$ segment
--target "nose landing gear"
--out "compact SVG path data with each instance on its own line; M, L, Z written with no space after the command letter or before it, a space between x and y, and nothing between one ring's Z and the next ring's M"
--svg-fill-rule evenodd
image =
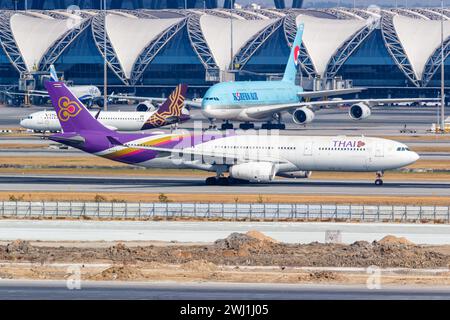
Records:
M383 185L383 181L382 178L384 174L384 172L383 171L380 171L376 172L375 186L376 185L380 186Z

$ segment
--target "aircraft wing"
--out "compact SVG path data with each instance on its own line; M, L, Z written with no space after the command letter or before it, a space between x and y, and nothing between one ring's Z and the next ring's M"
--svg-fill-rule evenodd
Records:
M341 89L331 90L309 91L305 91L297 93L297 97L307 99L310 98L315 98L328 97L347 94L360 92L364 90L366 90L366 88L358 87L354 87L356 88Z
M166 101L167 99L168 98L153 97L133 96L117 95L113 94L108 96L109 98L120 99L130 100L147 101L153 102L153 101L162 103ZM185 100L184 104L193 107L197 108L201 108L201 102L198 102L190 100Z
M272 114L279 112L292 110L303 107L307 107L313 110L319 109L325 107L335 107L343 105L349 105L359 103L363 103L370 107L377 106L377 105L394 103L417 102L422 102L439 101L439 98L394 98L392 99L359 99L337 100L326 100L306 102L298 102L287 104L281 104L261 106L247 108L246 111L247 115L254 118L264 118Z
M36 96L45 97L49 97L48 93L44 91L39 91L31 90L33 91L28 91L31 92L27 95L30 96ZM4 91L5 94L10 95L24 96L28 94L26 94L22 92L14 92Z

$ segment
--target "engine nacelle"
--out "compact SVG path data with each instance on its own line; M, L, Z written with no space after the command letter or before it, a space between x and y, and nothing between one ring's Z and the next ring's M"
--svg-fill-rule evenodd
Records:
M371 110L369 106L365 103L361 102L351 106L349 110L349 116L354 120L359 120L364 119L370 116L371 114Z
M144 101L140 103L139 103L136 108L136 111L141 112L151 112L156 110L156 107L150 102L152 101Z
M275 176L276 172L276 168L274 164L269 162L249 162L231 166L229 170L230 177L237 179L246 180L252 182L269 182L273 180Z
M293 172L281 172L276 174L277 176L287 178L301 179L305 179L310 177L312 173L312 171L297 171Z
M305 124L309 123L313 121L315 116L314 112L310 110L310 109L306 107L302 107L295 110L294 110L292 114L293 120L296 124Z

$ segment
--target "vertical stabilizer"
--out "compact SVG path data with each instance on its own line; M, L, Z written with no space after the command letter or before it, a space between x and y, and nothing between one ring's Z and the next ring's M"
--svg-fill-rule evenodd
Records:
M291 51L289 57L285 70L284 75L282 80L284 81L295 82L295 80L297 72L297 68L299 61L299 56L303 33L304 28L304 24L302 23L298 26L296 36L293 44L292 45Z
M95 131L102 131L109 134L110 130L105 127L93 117L93 116L71 91L66 86L63 82L46 82L45 86L48 91L51 100L59 121L61 125L62 131L66 133L71 132L79 132L84 130Z
M50 75L53 81L57 81L55 82L59 81L54 65L52 64L50 67Z
M184 106L185 98L188 86L185 84L179 84L175 89L170 95L166 101L158 108L158 110L151 115L142 128L144 130L158 127L170 124L179 122L182 118L186 118L187 116L182 114L182 110Z

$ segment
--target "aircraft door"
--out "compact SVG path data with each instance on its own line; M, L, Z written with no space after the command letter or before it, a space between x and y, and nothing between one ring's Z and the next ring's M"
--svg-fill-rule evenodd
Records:
M384 144L379 142L377 142L375 146L375 157L384 157Z
M307 141L306 143L305 141L304 148L304 155L307 156L312 156L312 151L313 145L312 141Z

